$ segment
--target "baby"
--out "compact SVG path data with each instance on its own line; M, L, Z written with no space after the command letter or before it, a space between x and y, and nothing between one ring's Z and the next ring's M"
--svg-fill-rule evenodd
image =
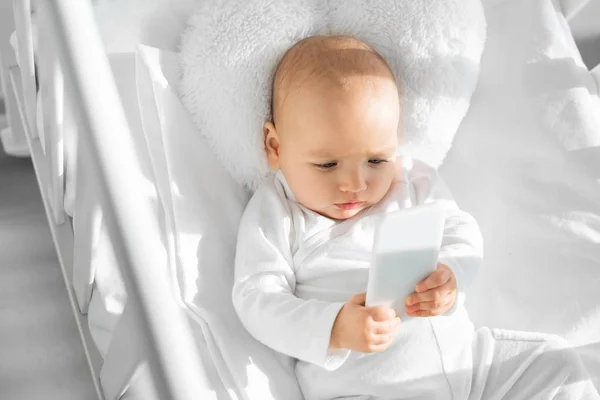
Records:
M464 308L464 293L481 265L482 239L474 218L459 209L434 169L418 161L397 156L401 104L395 79L384 59L365 44L348 36L309 37L288 50L275 73L272 109L273 121L264 124L264 145L269 164L276 173L264 181L249 202L239 227L233 301L241 321L254 337L272 349L297 359L296 372L306 400L319 399L591 399L600 398L585 374L578 357L557 337L487 329L475 330ZM406 299L407 321L400 321L391 308L364 306L375 226L383 213L437 201L446 211L445 231L436 271L416 286L415 292Z

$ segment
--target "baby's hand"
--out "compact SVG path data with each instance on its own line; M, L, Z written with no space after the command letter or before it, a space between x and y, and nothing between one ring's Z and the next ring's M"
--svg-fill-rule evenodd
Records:
M415 317L425 317L441 315L449 311L455 302L457 285L455 277L452 270L447 266L443 264L438 264L437 269L425 279L416 285L414 293L407 297L406 302L406 311L408 316Z
M386 349L391 343L395 331L400 322L393 309L384 306L370 307L365 307L366 293L360 293L350 298L340 311L335 321L331 333L330 344L329 349L348 349L354 351L366 353L380 352Z

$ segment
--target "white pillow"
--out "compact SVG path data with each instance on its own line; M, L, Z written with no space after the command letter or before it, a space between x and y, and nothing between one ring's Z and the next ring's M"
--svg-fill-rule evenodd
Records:
M191 317L192 329L206 338L213 361L227 390L233 398L264 400L271 399L303 399L295 376L293 360L275 353L250 336L240 322L233 308L231 297L235 248L239 220L249 197L248 193L230 177L198 132L178 97L174 84L177 80L177 54L140 45L138 50L137 75L138 93L143 126L155 175L160 201L165 211L167 236L171 238L169 252L182 297Z
M549 0L507 0L487 7L488 39L482 60L480 80L471 107L456 136L452 149L440 170L461 207L472 213L479 223L485 240L484 265L468 294L466 305L476 325L560 334L580 349L591 371L600 371L600 99L593 80L583 63L564 20ZM595 383L600 387L600 375Z
M399 82L404 82L405 123L404 130L414 156L435 166L439 165L449 149L454 135L468 108L478 75L479 63L485 39L485 20L480 0L448 0L408 1L388 0L373 2L361 0L336 0L319 2L291 0L274 3L270 0L213 0L203 2L190 20L181 42L180 62L182 71L181 97L200 132L237 182L254 189L268 171L262 143L263 122L269 120L272 75L283 54L296 42L306 37L319 34L343 34L355 36L370 45L386 59Z

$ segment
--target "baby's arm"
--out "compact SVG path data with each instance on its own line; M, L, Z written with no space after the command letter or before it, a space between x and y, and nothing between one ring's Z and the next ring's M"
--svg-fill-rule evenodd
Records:
M272 186L269 190L258 190L251 200L245 211L240 224L235 265L235 279L232 296L234 306L244 326L255 338L272 349L298 359L313 363L331 370L336 368L343 363L349 354L348 350L329 350L331 330L337 315L344 304L313 300L303 300L294 295L296 281L290 247L290 232L292 225L291 216L279 195Z
M482 262L482 237L477 223L471 215L459 209L446 185L434 169L423 164L415 162L411 184L414 194L416 204L424 204L436 202L446 210L446 219L441 249L439 255L438 263L447 266L451 271L456 284L456 299L453 306L447 314L453 313L457 307L464 303L465 292L477 274Z

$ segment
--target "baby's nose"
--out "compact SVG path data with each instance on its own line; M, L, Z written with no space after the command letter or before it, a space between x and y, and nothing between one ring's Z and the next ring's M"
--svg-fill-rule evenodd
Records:
M340 190L346 192L350 192L354 193L364 191L367 186L365 180L360 172L354 172L356 173L349 174L344 178L340 184Z

